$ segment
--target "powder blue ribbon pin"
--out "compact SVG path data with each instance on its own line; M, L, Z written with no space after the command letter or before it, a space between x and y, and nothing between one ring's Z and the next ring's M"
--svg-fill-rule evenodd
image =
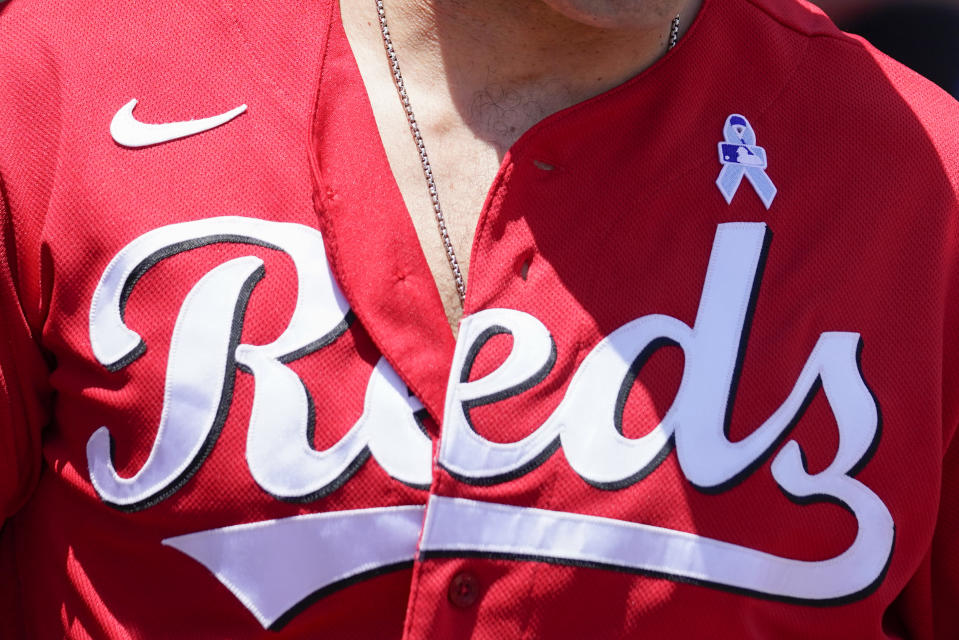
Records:
M766 173L767 159L765 150L761 147L755 146L756 134L746 118L738 114L732 114L727 118L724 128L725 142L719 143L719 159L723 167L717 179L716 183L728 204L731 202L745 176L753 186L768 211L777 192L777 188Z

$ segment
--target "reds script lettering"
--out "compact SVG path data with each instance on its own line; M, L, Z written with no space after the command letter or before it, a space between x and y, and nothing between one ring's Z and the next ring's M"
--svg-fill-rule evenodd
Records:
M548 376L557 356L551 332L536 317L511 309L485 309L462 320L448 386L438 463L464 484L497 484L528 473L561 446L572 470L599 489L614 490L636 483L660 465L674 443L684 477L701 490L720 493L745 478L775 452L817 391L822 388L840 431L836 456L824 471L808 474L798 442L787 442L771 462L777 486L796 500L838 500L858 519L855 542L839 556L820 562L797 561L690 534L629 522L431 495L419 547L421 554L480 551L503 556L532 556L654 573L769 597L799 601L838 602L864 595L880 582L892 552L895 525L881 498L853 477L879 444L879 408L858 367L861 339L858 333L822 332L789 395L769 418L739 442L726 436L752 306L770 233L763 223L731 223L718 226L694 325L656 313L631 320L598 343L581 363L555 412L529 436L510 444L487 441L470 426L470 407L491 404L535 386ZM147 233L124 247L107 267L94 294L90 314L90 339L97 361L113 371L125 367L145 351L142 339L124 324L124 305L139 277L161 259L208 244L227 242L264 246L288 253L298 273L298 298L287 328L269 345L240 344L247 298L263 274L263 261L252 256L230 260L201 277L182 303L171 340L162 416L149 458L132 477L119 477L112 462L109 428L101 427L87 441L90 480L102 500L117 508L136 511L170 497L189 479L212 449L230 406L236 368L251 372L256 383L245 454L251 474L263 491L282 499L310 500L339 488L370 456L395 480L426 489L431 482L430 441L418 428L414 415L421 407L382 357L370 376L362 415L338 443L320 452L309 442L310 404L307 388L287 364L336 341L353 317L327 265L321 234L305 226L237 217L222 217L170 225ZM317 514L187 534L163 541L202 562L268 627L310 593L366 571L414 558L423 508L411 506ZM626 438L621 431L622 407L637 370L656 349L667 344L678 346L685 354L684 374L672 405L656 428L640 438ZM470 381L472 361L490 338L500 332L513 335L512 351L496 371ZM325 527L339 531L379 532L357 556L353 535L316 544ZM252 566L223 556L223 549L247 548L270 561ZM345 566L337 551L349 548L354 554ZM313 556L316 572L295 570L310 565Z
M781 440L821 384L839 427L840 441L836 456L827 469L814 476L805 473L797 443L788 443L772 466L778 484L792 496L827 495L849 505L855 491L841 480L862 463L879 441L877 405L858 369L859 333L824 332L812 351L791 393L773 415L743 440L733 443L727 437L737 365L745 345L743 331L755 289L757 269L768 241L765 224L722 224L717 231L694 328L670 316L648 315L623 325L595 346L577 370L559 407L543 425L521 441L505 444L489 442L469 427L469 407L503 399L528 388L546 376L553 363L553 339L539 320L519 311L500 309L483 310L463 320L454 362L446 399L445 424L438 462L465 482L491 484L531 468L559 441L571 466L586 481L603 488L615 488L634 483L652 471L663 458L673 437L683 472L690 482L702 490L720 491L739 480L765 458ZM667 344L679 345L685 356L684 374L673 404L654 431L638 438L626 438L619 427L624 380L631 380L630 369L650 356L652 350ZM492 335L505 332L514 335L512 352L498 369L479 380L467 381L473 357Z
M252 372L256 385L247 438L247 460L254 479L266 492L284 499L313 499L341 485L371 453L392 477L415 486L429 486L431 443L418 427L413 414L419 403L408 397L396 374L382 358L371 373L363 415L339 442L325 451L315 451L307 439L312 409L302 380L285 365L334 341L347 327L349 308L326 263L324 246L320 232L299 225L236 217L222 217L161 227L129 243L108 265L95 292L90 314L90 336L95 357L110 369L124 367L145 351L141 338L123 323L124 304L138 278L159 260L187 250L218 242L249 243L283 251L293 260L299 278L297 303L286 329L270 345L239 345L247 297L263 274L263 261L255 257L236 258L210 271L191 289L180 309L171 340L162 416L152 451L141 469L129 479L118 476L112 463L109 430L104 426L93 434L86 445L91 482L104 501L121 509L143 509L171 495L195 472L214 444L232 400L232 382L237 366Z

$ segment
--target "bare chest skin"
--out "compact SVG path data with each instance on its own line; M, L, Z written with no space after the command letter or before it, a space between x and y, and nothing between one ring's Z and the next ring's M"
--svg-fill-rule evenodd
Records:
M542 117L542 108L522 110L515 107L520 98L495 87L486 92L476 92L471 108L464 113L456 106L446 87L416 86L416 73L407 73L398 44L397 52L417 121L427 149L448 232L464 279L468 282L473 237L489 188L498 172L504 152L522 133ZM421 162L391 76L373 2L341 4L346 32L367 91L385 152L440 295L451 330L455 336L463 312L436 220Z
M553 0L495 0L431 3L424 0L390 1L387 5L387 20L408 95L428 154L444 218L460 269L468 287L473 238L486 198L507 150L531 127L548 116L624 82L664 54L669 25L680 6L692 18L700 0L664 0L636 4L656 19L640 28L609 30L573 21L548 7ZM393 80L374 0L340 2L342 21L368 95L386 156L435 282L454 337L463 312L436 219L421 161Z

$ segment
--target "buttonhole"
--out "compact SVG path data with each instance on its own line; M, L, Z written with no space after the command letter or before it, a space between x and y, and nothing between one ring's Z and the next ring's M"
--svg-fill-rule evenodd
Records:
M545 171L551 171L555 169L555 166L545 162L538 160L534 160L533 163L538 169Z
M525 281L527 280L530 266L534 255L532 251L524 254L518 264L517 273Z

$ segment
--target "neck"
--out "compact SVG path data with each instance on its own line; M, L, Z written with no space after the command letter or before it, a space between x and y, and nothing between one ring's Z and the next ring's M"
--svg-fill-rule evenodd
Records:
M462 273L468 275L470 250L480 214L506 152L524 132L549 115L619 84L648 66L667 50L673 17L680 12L682 25L689 25L703 0L383 0L388 29L419 130L426 145L449 237ZM386 155L454 331L462 312L451 275L446 249L437 232L437 219L424 179L425 173L395 87L385 52L376 0L340 0L340 7L345 31L364 82Z
M504 130L502 140L494 140L496 131L482 132L489 108L499 109L514 100L524 105L532 100L545 115L600 93L619 84L648 67L666 52L673 16L680 14L681 35L695 17L702 0L635 0L636 9L610 9L614 16L585 15L566 5L589 4L580 0L384 0L391 32L405 77L417 87L428 89L432 96L443 96L455 105L464 121L475 127L479 136L506 147L516 138ZM616 4L607 0L591 0L593 5ZM417 105L417 110L429 110L429 105ZM368 0L351 0L363 4Z

